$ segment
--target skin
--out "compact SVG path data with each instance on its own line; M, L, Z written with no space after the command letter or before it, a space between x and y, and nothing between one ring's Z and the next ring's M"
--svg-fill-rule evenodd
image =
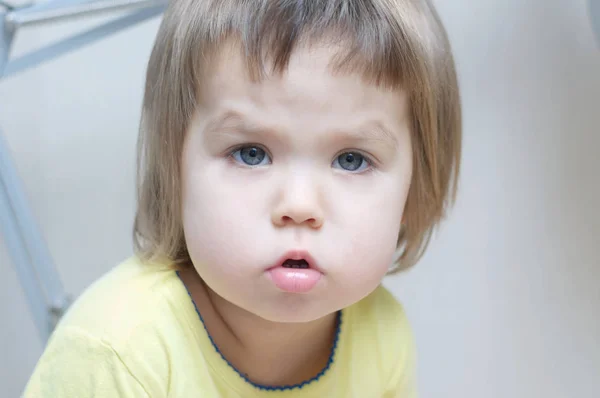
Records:
M336 48L324 46L297 48L286 72L257 82L251 82L239 52L223 50L217 54L200 90L200 103L188 130L182 156L182 211L186 241L194 267L181 275L204 319L206 326L225 357L254 382L272 385L297 383L315 376L326 364L332 342L336 312L359 301L377 288L392 262L412 174L412 156L407 114L407 96L403 91L378 88L355 75L332 73L329 64ZM276 287L267 272L288 250L307 250L315 260L323 275L317 284L309 293L288 293Z

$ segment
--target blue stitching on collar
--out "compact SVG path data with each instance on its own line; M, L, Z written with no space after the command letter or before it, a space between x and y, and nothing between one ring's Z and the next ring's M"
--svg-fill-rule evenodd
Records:
M342 311L338 311L336 319L337 322L334 340L330 355L326 366L314 377L301 383L292 385L276 386L261 385L253 382L242 373L225 358L215 343L207 329L202 316L199 311L192 297L190 292L185 284L181 279L179 271L175 272L184 286L190 298L200 320L214 349L229 366L231 368L245 381L252 386L260 390L271 391L285 391L289 390L300 389L311 383L318 381L330 368L334 361L341 330L342 320Z

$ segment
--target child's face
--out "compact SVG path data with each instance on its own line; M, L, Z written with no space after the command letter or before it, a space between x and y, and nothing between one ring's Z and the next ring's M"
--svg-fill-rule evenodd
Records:
M381 90L356 76L332 74L327 66L333 50L325 48L297 49L285 74L254 83L247 76L242 58L232 51L223 51L217 58L203 85L201 103L187 133L182 160L184 229L189 253L198 273L213 291L231 303L268 320L283 322L304 322L316 319L352 304L371 293L382 280L392 262L412 173L412 154L405 92ZM307 251L320 271L283 268L271 269L291 250ZM294 275L304 280L298 284L289 283ZM289 292L295 288L304 292Z

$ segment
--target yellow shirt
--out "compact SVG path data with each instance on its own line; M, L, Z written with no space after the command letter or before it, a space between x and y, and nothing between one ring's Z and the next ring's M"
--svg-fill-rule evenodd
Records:
M296 388L284 390L265 390L252 385L241 377L216 350L185 287L175 271L153 265L145 265L135 258L131 258L113 269L95 283L74 303L53 334L26 387L24 397L114 397L253 398L307 397L346 398L416 398L414 346L409 326L401 306L386 289L380 287L366 298L342 311L336 347L329 366L320 376Z

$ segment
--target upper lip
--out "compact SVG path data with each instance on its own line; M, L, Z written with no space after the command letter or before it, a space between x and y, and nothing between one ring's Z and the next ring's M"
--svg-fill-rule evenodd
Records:
M277 260L276 264L272 268L283 266L284 262L287 260L305 260L307 263L309 268L322 272L320 268L315 260L308 251L300 249L296 249L288 251Z

